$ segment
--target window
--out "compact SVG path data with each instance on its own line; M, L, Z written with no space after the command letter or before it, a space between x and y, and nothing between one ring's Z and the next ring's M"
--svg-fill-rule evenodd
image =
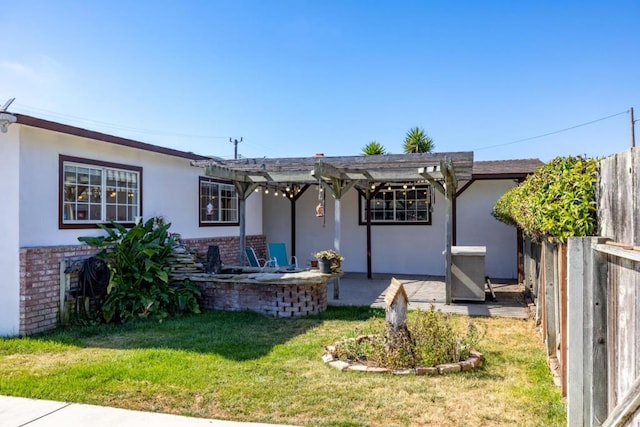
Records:
M113 221L126 224L135 222L135 218L141 215L141 180L142 168L64 156L60 156L60 228L85 228L94 226L99 223L105 223Z
M390 186L384 187L377 192L370 202L371 223L380 225L407 224L420 224L431 225L431 219L432 203L433 197L431 185L402 185L400 186ZM366 201L362 193L359 199L360 211L360 225L366 224Z
M200 226L230 225L236 225L239 223L238 214L238 198L234 185L209 178L200 177L199 182L199 222Z

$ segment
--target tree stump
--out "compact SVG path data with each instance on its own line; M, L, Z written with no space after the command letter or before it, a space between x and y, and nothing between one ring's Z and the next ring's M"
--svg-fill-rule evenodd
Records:
M387 289L385 296L385 310L386 316L385 339L385 348L388 354L396 354L404 358L414 359L414 341L406 325L407 315L408 297L402 283L393 277L390 285Z

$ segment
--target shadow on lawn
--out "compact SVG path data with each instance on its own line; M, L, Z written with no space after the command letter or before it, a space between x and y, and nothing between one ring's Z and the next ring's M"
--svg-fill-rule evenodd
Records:
M231 312L227 311L205 311L201 314L169 319L162 322L147 320L136 321L121 325L107 325L75 326L34 337L32 339L54 340L62 343L84 347L95 347L125 349L144 348L171 349L202 353L214 353L230 360L242 361L255 359L265 356L276 346L284 343L327 321L360 321L375 317L384 317L384 310L365 307L329 307L327 311L315 316L288 319L267 317L250 311Z

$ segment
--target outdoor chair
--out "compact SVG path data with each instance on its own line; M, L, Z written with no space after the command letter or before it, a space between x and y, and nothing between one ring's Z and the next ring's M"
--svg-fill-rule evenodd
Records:
M279 267L284 268L288 270L298 270L298 264L296 256L288 257L286 247L284 243L268 243L268 251L270 260L275 260L275 267Z
M246 247L245 250L245 254L250 266L253 267L257 267L261 268L266 267L273 266L274 263L273 260L266 260L263 258L258 258L255 251L252 247Z

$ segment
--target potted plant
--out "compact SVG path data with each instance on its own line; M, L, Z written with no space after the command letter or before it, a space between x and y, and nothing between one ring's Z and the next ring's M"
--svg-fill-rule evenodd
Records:
M321 273L329 274L336 272L340 270L341 264L344 259L339 253L332 249L327 249L315 253L314 256L318 261L318 266Z

